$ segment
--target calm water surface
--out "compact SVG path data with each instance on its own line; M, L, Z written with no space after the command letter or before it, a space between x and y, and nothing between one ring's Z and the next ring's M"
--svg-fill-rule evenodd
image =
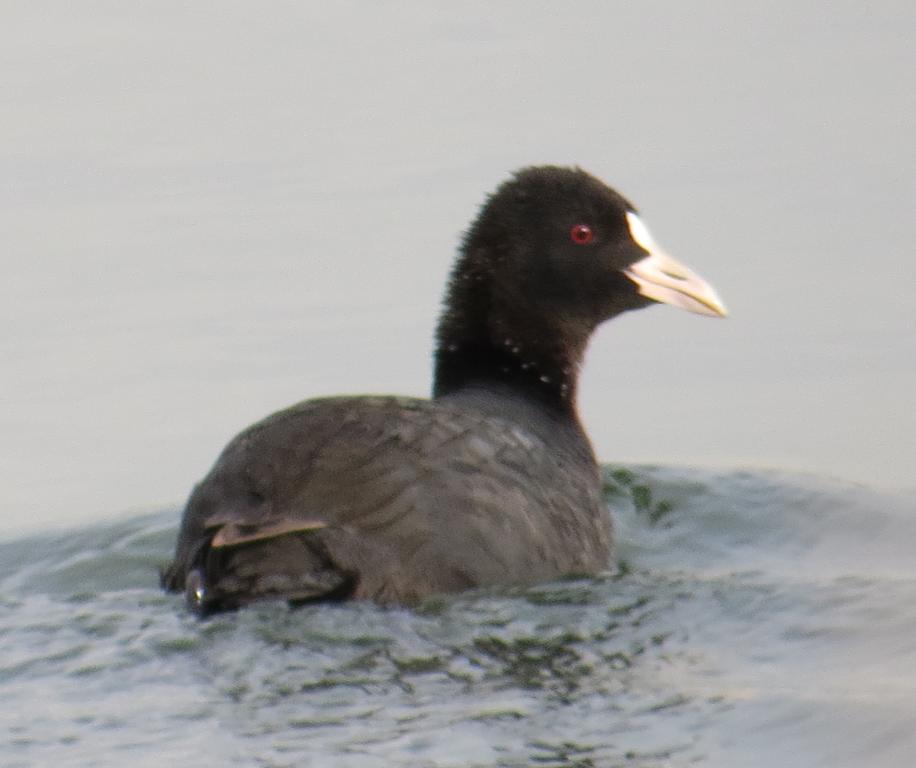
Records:
M68 524L179 504L230 436L255 419L307 397L348 392L427 394L432 327L455 246L484 196L515 167L548 162L580 163L634 200L659 242L715 285L733 314L723 323L661 307L620 318L599 331L589 350L580 403L600 457L607 461L806 470L889 488L912 488L916 435L916 326L913 280L912 200L916 199L916 89L915 4L901 0L860 7L812 2L579 2L572 8L522 2L439 4L298 3L140 2L82 7L22 3L5 10L1 27L0 216L0 435L0 531Z

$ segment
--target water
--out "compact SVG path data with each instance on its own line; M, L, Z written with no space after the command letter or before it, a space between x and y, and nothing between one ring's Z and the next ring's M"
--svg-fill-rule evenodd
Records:
M790 766L904 766L916 749L913 715L916 707L916 565L910 545L916 535L916 498L800 475L630 466L607 468L608 494L618 524L620 570L598 579L555 583L524 590L433 599L414 611L359 604L310 606L295 611L274 603L201 622L187 615L179 598L158 591L155 568L169 558L179 515L174 509L95 526L8 541L0 547L0 734L0 762L5 766L96 766L190 764L205 766Z
M453 4L338 2L253 3L98 0L90 4L6 3L0 28L0 91L5 107L0 129L0 532L67 525L180 503L231 434L266 414L307 397L351 392L426 394L436 312L455 247L485 194L518 166L548 162L579 163L631 197L660 243L714 284L732 313L721 323L661 307L618 319L601 330L591 344L580 390L582 411L599 456L608 461L714 466L769 466L836 475L878 487L911 487L916 436L916 304L912 300L912 202L916 197L916 89L907 86L916 70L916 3L894 0L870 5L796 0L770 3L584 0L572 6L515 0Z
M576 4L364 2L101 2L5 4L0 29L0 179L0 765L251 765L908 766L913 756L915 494L912 489L916 437L912 203L916 197L915 4L901 0L861 4L582 0ZM426 394L432 329L455 244L485 194L519 165L578 162L635 200L660 243L715 284L733 314L719 323L661 308L618 319L596 334L581 386L582 412L600 457L629 464L637 478L608 499L618 510L622 572L599 580L439 601L414 612L364 606L254 609L200 624L155 588L155 569L170 556L181 500L234 432L270 412L307 397L348 392ZM761 471L676 469L694 467L780 467L855 480L866 485Z

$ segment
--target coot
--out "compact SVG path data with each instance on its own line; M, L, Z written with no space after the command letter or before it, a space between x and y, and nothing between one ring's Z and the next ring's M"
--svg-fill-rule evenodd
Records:
M297 404L249 427L230 442L186 504L174 559L161 576L165 589L185 592L189 606L200 614L235 608L266 597L297 602L354 598L409 605L429 594L503 585L520 585L606 570L612 550L612 528L592 448L576 412L577 377L587 342L597 325L622 312L660 301L702 314L724 316L725 308L710 285L659 249L631 203L597 179L579 169L548 166L522 169L490 195L465 237L449 281L437 330L432 399L377 396L320 398Z

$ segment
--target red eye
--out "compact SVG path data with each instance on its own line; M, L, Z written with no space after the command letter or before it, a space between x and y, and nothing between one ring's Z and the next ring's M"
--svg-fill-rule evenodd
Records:
M593 241L594 235L593 231L588 225L579 223L573 226L570 231L570 236L573 242L579 245L586 245Z

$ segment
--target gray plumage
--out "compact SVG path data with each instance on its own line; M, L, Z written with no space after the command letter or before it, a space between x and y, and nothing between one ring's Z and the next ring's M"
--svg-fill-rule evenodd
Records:
M384 602L410 603L428 594L504 584L525 584L575 573L592 573L607 566L610 547L610 517L601 502L597 469L582 431L558 422L537 405L518 401L507 393L504 404L487 392L487 408L467 402L467 395L436 401L390 397L336 398L307 401L274 415L245 430L231 442L189 500L179 550L167 576L168 587L182 588L182 574L196 560L198 546L219 530L232 529L219 548L209 550L211 573L220 574L207 585L208 598L230 608L270 595L303 601L337 593Z

